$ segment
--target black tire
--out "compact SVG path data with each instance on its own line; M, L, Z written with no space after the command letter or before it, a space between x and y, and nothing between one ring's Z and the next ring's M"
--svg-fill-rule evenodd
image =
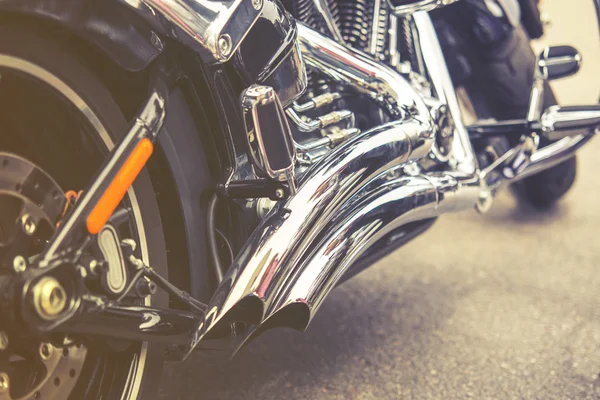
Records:
M538 4L538 0L521 0L519 1L521 9L523 24L528 34L531 39L536 39L542 37L544 33L544 25L542 22L539 8Z
M461 52L467 57L471 65L472 75L464 85L480 118L494 118L498 120L521 119L526 117L534 74L536 57L530 46L529 39L522 27L517 27L508 32L502 40L497 43L485 46L474 44L474 38L469 36L469 32L458 28ZM546 208L553 205L558 200L572 187L576 176L576 158L573 157L554 167L528 178L517 184L516 188L521 197L537 208ZM549 85L545 85L544 108L557 104L556 99ZM540 148L551 143L542 138Z
M42 71L59 85L50 89L57 94L61 91L56 87L68 88L82 100L82 104L100 123L114 142L126 132L128 125L121 111L113 99L109 91L92 71L70 48L47 32L18 26L0 26L0 56L5 60L0 62L0 72L12 73L18 71L15 75L30 75L25 78L35 81L42 81L38 72ZM67 181L77 181L82 184L92 176L81 176L97 169L109 150L105 141L101 140L100 134L97 130L94 138L81 138L79 132L58 132L55 138L48 138L41 133L35 140L35 148L28 142L28 154L21 154L43 168L51 174L65 175L62 184L60 178L55 178L62 185ZM163 276L167 276L166 252L159 211L149 174L145 169L138 177L133 186L146 240L148 262ZM164 358L164 346L148 344L144 366L138 393L130 400L155 398L160 379ZM43 116L45 111L35 109L36 99L16 89L9 100L3 97L0 112L6 112L0 123L13 123L9 129L17 129L25 117ZM46 156L57 149L56 142L64 144L65 162L48 164ZM28 102L32 111L31 115L9 115L12 107L20 102ZM168 308L168 297L162 293L152 296L152 306ZM70 398L84 398L83 392L90 387L89 382L78 382ZM11 151L19 135L0 136L7 145L2 150ZM21 66L32 65L38 68L24 71L7 66L8 60L19 61ZM80 168L73 169L67 160L71 157L88 162ZM112 398L121 394L111 388L104 398ZM62 99L73 107L73 97L62 95ZM0 84L7 88L11 85L2 77ZM91 358L83 367L90 369ZM36 124L32 121L25 123Z

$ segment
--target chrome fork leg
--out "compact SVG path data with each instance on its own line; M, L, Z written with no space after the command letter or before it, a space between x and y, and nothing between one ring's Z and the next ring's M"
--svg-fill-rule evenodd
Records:
M464 123L455 88L450 76L445 59L430 16L426 11L416 12L412 17L414 21L416 34L415 45L419 47L423 60L426 72L440 101L447 106L455 125L451 164L456 173L469 175L480 182L480 194L475 204L476 209L481 212L485 212L490 208L493 197L492 192L485 182L479 178L479 168L475 152L472 146L469 135Z
M466 129L463 120L462 112L460 108L456 92L452 81L430 16L427 12L422 11L414 14L412 17L414 21L417 35L415 45L419 46L424 61L426 72L430 79L438 98L442 103L446 104L454 121L455 127L453 146L452 150L457 164L457 168L461 173L475 174L478 169L477 160Z

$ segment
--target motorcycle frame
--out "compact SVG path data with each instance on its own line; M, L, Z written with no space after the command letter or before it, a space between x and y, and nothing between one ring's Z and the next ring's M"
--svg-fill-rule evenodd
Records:
M411 216L387 224L381 230L366 236L359 245L363 247L396 228L420 221L426 223L445 212L464 210L474 207L484 212L489 207L496 187L490 187L487 175L490 171L479 168L468 131L462 122L462 114L431 19L426 12L418 12L412 15L426 72L441 102L447 106L456 124L455 137L453 144L454 161L451 168L441 173L402 177L388 184L392 192L410 187L416 192L425 193L427 201L419 208L405 209ZM177 348L177 359L184 359L219 322L227 322L222 304L224 293L231 292L233 279L228 284L221 286L207 308L207 314L184 312L176 310L159 310L148 307L125 307L102 299L81 297L73 300L79 306L64 325L68 332L117 337L138 341L146 340L167 343ZM180 77L176 69L160 63L156 69L149 97L131 129L117 145L92 183L86 195L51 241L42 258L47 268L24 273L17 287L24 307L28 289L38 279L57 270L64 263L56 258L74 239L81 227L82 217L105 186L118 171L133 147L143 138L156 139L165 120L169 91ZM502 179L507 182L518 180L564 161L593 136L593 133L566 138L533 154L527 168L515 177ZM359 211L368 204L369 196L357 204L344 223L350 231L363 216ZM325 296L341 277L326 283L327 291L316 293L311 302L312 307L306 319L307 324ZM237 343L238 348L258 331L260 319L248 322L257 322L243 333ZM344 237L334 235L322 239L321 246L313 248L316 254ZM345 271L360 258L361 252L357 251L342 259ZM32 321L34 330L43 334L56 330L56 326L44 326ZM404 206L393 199L383 207ZM600 23L600 0L595 0ZM226 330L226 337L236 332Z

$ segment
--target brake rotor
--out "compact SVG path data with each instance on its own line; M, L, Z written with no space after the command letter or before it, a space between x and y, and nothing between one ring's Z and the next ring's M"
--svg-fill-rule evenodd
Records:
M29 161L13 154L0 152L0 205L2 213L0 213L0 265L10 265L15 257L26 251L28 246L32 244L33 239L52 234L56 223L60 217L67 201L62 191L56 182L42 170Z
M48 343L40 343L38 350L38 355L37 366L41 368L41 374L36 377L34 385L28 389L26 393L18 394L18 397L12 396L13 388L11 375L6 372L0 371L0 400L51 399L66 399L72 391L81 372L87 351L86 347L79 345L62 349L55 347Z
M28 266L27 260L35 256L44 245L46 240L51 236L64 213L68 204L67 199L59 186L46 172L27 160L14 154L0 152L0 273L16 274L24 271ZM31 338L20 341L21 337L28 337L26 332L11 331L9 326L5 327L0 320L0 334L2 341L0 348L0 400L67 398L72 391L82 369L87 350L84 346L77 345L61 348L42 342L32 348Z

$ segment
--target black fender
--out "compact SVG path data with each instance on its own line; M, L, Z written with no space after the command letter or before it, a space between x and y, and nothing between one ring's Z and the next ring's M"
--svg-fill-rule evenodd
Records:
M209 274L209 265L206 229L208 199L214 191L215 181L210 172L209 149L203 141L200 132L206 130L194 115L183 91L179 87L170 94L165 122L157 140L164 158L161 171L169 174L169 183L158 191L169 190L173 193L160 193L158 199L169 252L169 264L185 268L173 272L169 271L169 280L179 287L189 291L197 299L208 302L214 288L215 278ZM202 113L202 109L194 109L195 114ZM151 177L155 179L151 169Z
M33 18L47 22L64 29L80 37L98 48L123 69L130 71L141 71L148 65L163 51L164 43L161 37L142 19L126 5L114 0L0 0L0 15L8 15L11 21L15 15Z

